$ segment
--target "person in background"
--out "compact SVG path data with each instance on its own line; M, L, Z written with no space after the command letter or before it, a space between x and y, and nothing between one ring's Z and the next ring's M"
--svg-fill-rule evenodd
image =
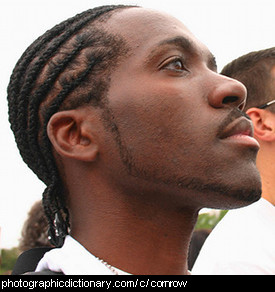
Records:
M22 252L29 250L33 248L51 246L48 237L48 225L46 217L43 208L41 200L34 203L29 212L28 217L23 226L20 239L18 249Z
M188 268L191 270L203 245L205 241L209 235L211 231L211 229L198 229L193 232L192 237L190 243L188 255Z
M252 120L254 127L254 135L260 145L260 149L257 158L257 164L262 180L262 198L255 203L247 207L241 209L229 211L216 227L206 241L194 266L192 273L198 274L275 274L275 48L271 48L249 53L233 61L224 67L221 73L236 79L242 82L246 86L248 94L245 110Z
M51 243L57 247L47 252L39 262L35 273L92 274L188 274L188 248L199 210L204 207L217 208L233 208L245 206L259 200L261 192L261 181L256 165L256 157L259 147L258 143L253 137L252 123L242 111L246 97L246 89L239 81L218 74L214 57L210 52L180 21L165 13L140 7L126 6L103 6L86 11L59 24L37 39L27 50L18 62L13 72L8 89L9 115L11 126L22 157L28 165L47 186L43 196L43 205L48 223Z
M48 238L48 225L46 217L43 208L41 199L33 204L24 223L19 241L19 245L18 247L20 254L12 270L12 275L23 274L35 270L37 263L42 258L43 254L53 248Z

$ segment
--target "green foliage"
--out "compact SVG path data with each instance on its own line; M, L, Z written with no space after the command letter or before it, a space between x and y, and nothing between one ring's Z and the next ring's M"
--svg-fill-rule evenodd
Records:
M197 221L195 228L196 229L213 229L222 218L224 217L227 212L227 210L223 210L214 214L206 213L200 214Z
M7 272L12 270L17 258L19 254L19 252L17 248L14 248L10 249L3 249L1 250L0 267L0 275L6 274Z

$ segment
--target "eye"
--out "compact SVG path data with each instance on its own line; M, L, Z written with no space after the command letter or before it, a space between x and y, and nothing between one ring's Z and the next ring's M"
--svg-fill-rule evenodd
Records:
M181 58L179 57L173 57L175 58L170 58L162 63L161 68L162 69L168 70L176 72L180 72L187 71L186 67L185 67Z

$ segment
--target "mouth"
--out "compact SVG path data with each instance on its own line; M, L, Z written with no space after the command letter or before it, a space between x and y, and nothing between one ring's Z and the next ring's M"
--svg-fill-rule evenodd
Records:
M235 120L226 127L219 136L219 139L226 140L224 141L232 142L246 146L254 147L259 149L260 146L258 142L253 136L253 129L252 122L246 118L245 117L241 117Z

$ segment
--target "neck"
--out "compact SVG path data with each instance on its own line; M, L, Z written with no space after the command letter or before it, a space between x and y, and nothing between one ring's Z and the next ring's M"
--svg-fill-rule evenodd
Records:
M262 197L269 201L269 202L275 206L275 183L274 179L275 169L275 161L273 162L275 155L275 153L274 153L270 151L263 151L263 149L261 149L258 155L257 160L257 166L259 170L261 176L262 184ZM266 154L267 153L270 155L266 156Z
M268 201L275 206L275 192L274 177L273 179L268 176L270 175L265 176L264 174L261 174L262 186L262 197Z
M73 211L72 218L72 229L71 234L77 240L89 251L94 255L113 266L128 273L137 275L142 274L188 274L188 269L187 265L188 247L190 242L191 236L197 217L197 211L188 208L179 210L166 209L162 208L157 209L149 202L144 199L141 203L137 203L133 197L123 200L118 200L119 196L115 194L109 195L107 201L101 201L102 204L93 204L90 206L84 206L89 208L89 213L82 212L80 217ZM100 194L93 195L93 197L99 198Z

